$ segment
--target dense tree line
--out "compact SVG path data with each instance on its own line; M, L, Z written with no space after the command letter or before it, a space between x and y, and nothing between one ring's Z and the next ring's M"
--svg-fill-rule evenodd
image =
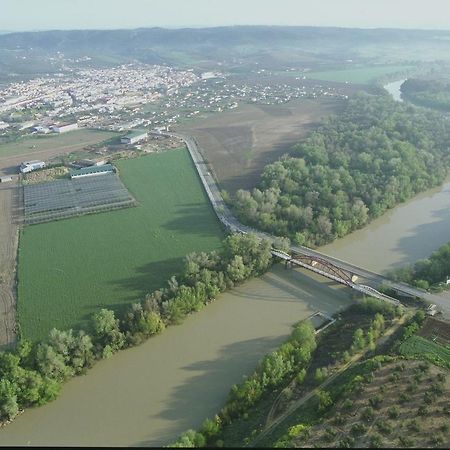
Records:
M402 97L418 105L437 109L445 111L450 111L450 82L447 80L434 80L412 79L408 79L401 86Z
M199 431L189 430L181 435L180 438L170 447L204 447L213 442L220 447L220 439L217 443L217 438L223 427L236 419L244 416L257 402L265 392L272 390L281 384L288 375L304 370L307 366L316 347L315 330L309 320L296 325L288 340L277 349L265 356L251 375L245 378L242 383L232 386L226 404L213 419L206 419Z
M389 96L372 96L365 94L360 94L347 101L345 109L340 115L329 118L320 129L315 132L276 162L265 167L258 187L251 191L238 190L232 200L236 214L243 222L279 236L289 236L296 244L312 246L322 245L361 227L397 204L428 188L442 183L447 173L449 158L450 122L438 113L420 110L412 106L393 101Z
M223 251L207 253L192 253L185 258L184 270L178 278L172 277L168 282L168 286L147 295L143 301L132 304L121 318L116 318L114 311L103 309L93 315L89 332L68 330L69 331L52 330L45 342L30 342L26 340L20 340L15 351L0 352L0 421L11 420L18 414L19 410L31 406L44 404L56 398L63 382L75 375L85 373L97 360L108 357L119 350L139 344L151 336L162 332L167 325L180 323L187 314L198 310L216 297L219 293L240 283L248 278L260 275L271 266L271 244L252 235L233 234L224 239Z
M448 276L450 278L450 241L431 254L431 256L427 259L417 261L415 264L399 268L392 271L389 275L394 281L402 281L415 286L425 289L432 287L440 290L440 284L446 282Z
M170 447L222 447L225 443L220 439L223 428L238 419L247 420L248 414L258 410L258 401L266 394L281 386L288 379L294 375L297 383L302 384L305 380L308 368L317 346L315 330L309 321L303 321L296 325L287 341L276 350L266 355L261 361L253 373L245 378L242 383L232 386L225 404L219 412L213 419L206 419L198 431L190 429L181 435ZM349 308L362 313L372 319L366 333L360 328L355 331L351 347L341 355L343 364L349 361L350 355L362 351L374 349L376 340L384 333L385 325L385 318L389 320L402 315L402 309L373 298L364 298ZM334 404L334 400L326 391L319 391L319 409L321 414ZM327 367L317 368L313 375L314 381L318 384L322 383L328 376Z

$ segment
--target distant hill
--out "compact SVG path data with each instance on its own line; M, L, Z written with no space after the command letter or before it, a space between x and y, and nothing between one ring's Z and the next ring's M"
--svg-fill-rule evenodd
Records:
M217 67L217 61L233 68L253 66L257 63L266 68L279 68L305 65L317 68L324 64L342 63L347 60L389 62L428 60L450 60L450 31L397 30L393 29L358 29L306 27L254 26L236 26L231 27L180 29L146 28L130 30L88 30L11 33L0 35L0 73L52 72L60 67L58 51L68 58L78 58L89 55L91 65L104 66L134 61L149 63L165 63L185 67L197 67L202 68ZM50 66L46 61L56 56Z

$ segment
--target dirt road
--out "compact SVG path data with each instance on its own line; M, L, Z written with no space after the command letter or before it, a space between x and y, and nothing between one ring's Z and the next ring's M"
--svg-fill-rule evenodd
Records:
M18 240L18 226L15 219L17 215L17 206L18 187L17 182L8 182L10 183L0 184L0 350L15 344L15 338L16 310L15 287L15 271Z

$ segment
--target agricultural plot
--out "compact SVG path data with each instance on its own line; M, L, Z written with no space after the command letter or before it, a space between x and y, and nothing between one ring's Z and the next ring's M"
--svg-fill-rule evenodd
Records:
M434 364L450 369L450 349L448 346L444 346L428 340L420 336L413 336L408 339L400 346L399 350L401 354L407 357L422 359L428 360Z
M0 145L0 158L16 155L27 155L27 159L36 159L30 156L34 154L38 154L42 151L55 150L59 152L63 151L67 148L71 151L78 151L86 146L96 144L120 135L114 132L86 129L81 129L59 135L51 134L53 135L27 137L19 139L15 142L11 143L5 143Z
M163 286L168 278L182 269L184 255L194 251L210 251L221 247L222 229L211 207L192 163L186 150L182 149L118 162L117 166L123 182L138 203L137 207L28 226L23 229L20 239L18 269L18 315L23 336L33 340L45 337L51 328L67 329L71 327L88 328L90 316L104 306L119 311L127 305L144 297L146 293Z
M396 65L398 66L379 66L362 68L330 70L313 72L309 72L306 74L307 78L325 81L346 83L345 82L357 84L368 84L374 82L379 77L390 74L407 70L413 68L410 66Z
M86 214L134 206L136 202L116 174L111 173L71 180L65 179L31 185L24 185L24 202L25 224L33 224L51 221Z
M337 403L321 422L310 427L299 424L292 426L289 430L289 436L293 437L290 447L325 448L447 448L449 440L448 421L448 408L450 397L449 383L447 374L444 370L434 366L429 367L417 361L394 362L373 372L366 377L359 377L362 382L357 382L358 377L354 377L356 388Z
M424 338L445 346L450 346L450 324L430 317L428 317L420 330L417 334Z
M235 193L239 189L252 189L257 185L261 173L266 165L275 161L292 147L296 143L317 127L323 119L333 113L339 112L343 104L341 100L330 98L313 100L307 99L298 99L282 105L271 105L243 104L235 110L200 118L178 125L175 129L195 137L205 158L211 165L221 187L231 193Z

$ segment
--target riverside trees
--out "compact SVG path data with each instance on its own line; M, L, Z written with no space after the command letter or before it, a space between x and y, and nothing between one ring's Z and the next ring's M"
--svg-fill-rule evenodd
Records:
M421 111L413 107L395 102L387 96L377 97L361 94L348 101L345 111L340 116L329 119L318 131L314 132L304 141L293 147L290 153L266 167L262 174L259 186L251 192L238 190L233 200L236 215L244 222L279 236L289 236L296 244L312 246L322 245L359 228L388 209L429 187L437 185L444 180L449 162L448 142L450 138L450 125L447 120L437 113Z
M183 273L177 278L173 277L169 280L166 287L147 295L143 300L130 306L119 319L113 310L102 309L92 317L92 323L88 334L82 330L77 331L52 329L46 341L32 343L22 339L14 351L0 352L0 420L11 420L17 415L20 409L34 405L41 405L56 398L63 382L74 375L85 372L96 360L109 357L120 349L137 345L152 335L162 332L167 325L180 323L187 314L198 310L214 298L221 292L250 277L260 275L271 266L271 245L253 235L230 235L224 240L222 252L200 253L192 253L186 257ZM285 358L284 354L269 362L278 372L273 374L270 383L276 383L291 366L291 356Z

